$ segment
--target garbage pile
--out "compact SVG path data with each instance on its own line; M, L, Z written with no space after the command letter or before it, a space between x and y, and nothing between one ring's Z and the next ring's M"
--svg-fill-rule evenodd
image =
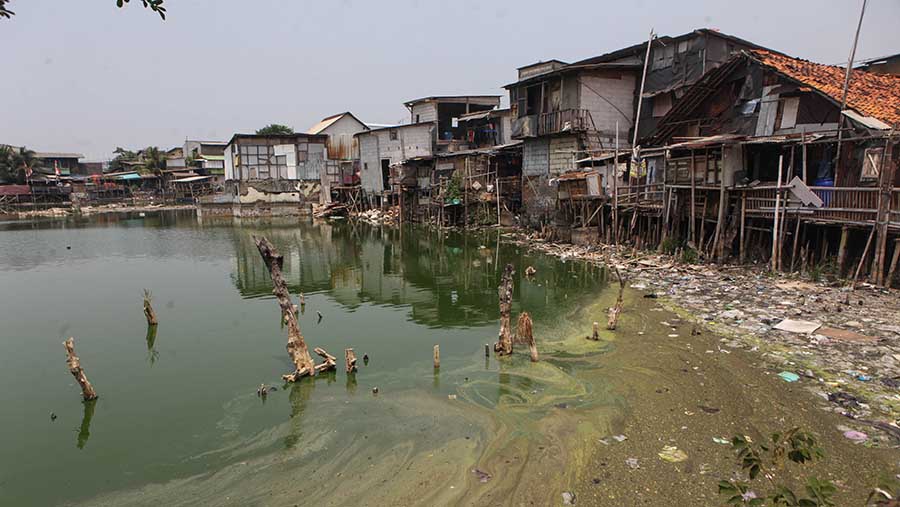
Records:
M792 373L781 378L797 378L809 389L831 403L829 409L860 420L875 412L887 415L891 421L900 417L900 292L860 283L854 290L843 281L810 281L798 275L773 274L764 266L706 265L680 263L671 256L603 245L579 246L547 242L537 234L512 233L505 236L513 242L566 260L575 259L615 266L630 273L631 287L651 297L660 297L664 305L715 331L727 347L748 349L760 353L776 373L782 370ZM866 401L850 407L832 401L846 398L848 393Z
M364 222L374 225L392 224L398 222L400 212L399 207L396 206L385 209L372 209L356 214L356 218Z

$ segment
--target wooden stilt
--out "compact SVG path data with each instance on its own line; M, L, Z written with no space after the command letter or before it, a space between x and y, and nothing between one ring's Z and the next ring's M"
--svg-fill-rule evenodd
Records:
M838 264L838 276L842 277L845 271L845 267L848 241L849 238L850 228L846 225L842 227L841 237L839 245L837 264Z
M779 155L779 161L777 177L776 194L776 199L773 224L772 245L771 270L774 272L778 270L778 266L779 246L778 242L779 236L779 216L781 201L781 186L783 167L783 155Z
M892 286L898 265L898 260L900 260L900 239L896 239L894 243L894 249L890 266L884 285L889 288Z
M740 244L739 247L739 261L742 265L745 261L745 237L746 215L746 194L742 192L741 201L741 219L739 237Z
M800 232L801 221L799 215L797 215L795 221L795 227L792 250L791 253L791 261L790 270L792 273L795 269L797 262L798 249Z
M879 176L879 197L876 218L877 238L873 261L872 278L875 285L885 285L885 261L891 209L891 200L894 180L895 166L892 160L893 145L893 130L886 141L880 163Z
M862 269L865 264L873 239L875 235L876 228L874 225L867 241L861 258L859 262L856 270L852 279L852 285L855 287L856 282Z
M439 345L435 344L433 348L433 365L435 369L441 368L440 367L440 354Z
M347 374L357 371L357 359L354 352L353 348L346 348L345 351L345 364Z

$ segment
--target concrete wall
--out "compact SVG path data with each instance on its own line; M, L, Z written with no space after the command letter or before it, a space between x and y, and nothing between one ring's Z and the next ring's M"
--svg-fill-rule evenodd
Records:
M381 160L388 159L391 165L398 164L406 160L418 157L427 157L432 156L432 140L434 124L418 124L378 130L358 135L360 150L360 161L361 183L364 190L371 192L380 192L384 190L382 181ZM396 132L396 139L391 139L391 131Z
M565 172L575 169L573 153L579 148L576 136L560 136L558 137L551 137L549 143L549 172L551 176L557 176Z
M522 169L523 175L529 176L546 175L549 173L549 161L548 157L549 149L549 138L545 137L543 138L526 138L523 142L523 165Z
M429 122L437 121L437 104L433 102L423 102L412 105L410 123ZM416 117L418 114L419 118Z
M619 125L621 139L627 139L629 130L633 125L635 105L635 91L638 84L634 73L615 71L587 71L580 74L580 108L590 110L596 129L606 136L615 136L617 121Z

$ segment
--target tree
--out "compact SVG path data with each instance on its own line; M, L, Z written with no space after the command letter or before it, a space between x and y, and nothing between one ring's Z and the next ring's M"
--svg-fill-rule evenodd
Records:
M293 128L284 125L278 124L273 123L256 131L256 135L290 135L295 133Z
M166 8L163 6L164 0L141 0L143 6L159 14L162 19L165 20L166 12ZM11 0L0 0L0 18L11 18L15 13L7 8L7 5ZM131 1L130 0L116 0L116 3L119 8L125 7L123 6Z
M166 167L166 159L162 151L157 147L148 147L142 151L142 166L144 170L143 172L148 172L159 176Z
M33 169L36 161L34 152L23 147L20 149L7 146L0 146L0 182L15 183L22 184L26 182L26 169Z
M116 155L110 162L109 167L110 171L115 172L127 169L129 168L126 162L133 162L137 161L138 157L137 153L118 147L113 151Z

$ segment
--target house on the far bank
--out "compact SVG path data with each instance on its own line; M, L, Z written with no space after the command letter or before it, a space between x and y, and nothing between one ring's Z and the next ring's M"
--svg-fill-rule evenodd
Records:
M77 153L51 152L35 152L34 157L37 161L37 165L36 172L48 174L54 174L58 168L60 176L67 176L79 173L79 160L85 157L83 154Z
M327 136L326 144L327 158L325 169L321 174L322 194L325 202L330 202L332 188L359 184L355 174L358 170L359 150L358 139L355 135L369 130L369 127L350 112L343 112L325 118L308 130L306 134Z
M201 204L204 213L243 216L260 216L305 214L311 212L311 204L319 202L321 185L320 176L325 167L327 136L297 133L279 135L236 134L226 143L224 154L225 194L203 197Z

